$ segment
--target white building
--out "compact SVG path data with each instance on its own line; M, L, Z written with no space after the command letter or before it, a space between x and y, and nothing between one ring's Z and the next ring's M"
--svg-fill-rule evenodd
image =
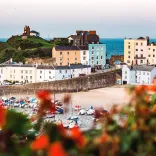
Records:
M87 65L78 64L74 64L67 66L58 66L54 67L52 66L34 65L24 64L26 65L20 64L4 64L0 65L0 84L2 84L6 81L24 83L28 83L43 82L47 82L51 81L68 79L76 77L83 76L91 74L91 67Z
M69 66L58 66L56 67L55 68L55 74L56 80L61 80L73 78L71 76L71 70Z
M148 66L144 65L142 66L136 65L134 66L123 66L122 71L122 84L140 84L138 85L147 84L152 84L154 79L156 76L156 67L154 66Z
M38 65L36 71L36 75L37 77L36 82L42 82L55 81L56 80L55 73L55 68L52 66L48 66Z
M71 72L72 78L78 77L82 75L83 76L92 74L91 73L91 66L78 64L73 64L75 65L70 65Z
M88 46L80 46L78 47L80 50L80 60L81 62L80 63L84 65L89 65L89 53Z
M0 83L2 83L6 80L14 82L15 81L17 81L23 83L32 83L36 82L36 66L34 65L29 65L9 64L11 65L7 64L9 65L0 65Z

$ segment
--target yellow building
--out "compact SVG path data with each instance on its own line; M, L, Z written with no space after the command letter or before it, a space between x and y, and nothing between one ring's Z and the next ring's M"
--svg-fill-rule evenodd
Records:
M52 50L52 57L55 58L56 62L56 65L61 66L63 66L71 64L76 64L81 63L81 58L80 60L81 54L80 56L81 52L81 49L79 47L75 46L55 46Z
M147 47L149 44L149 37L143 38L144 37L140 37L137 39L125 39L124 42L124 62L128 64L129 65L133 64L132 63L132 61L134 65L135 64L142 65L147 64Z
M132 63L133 60L134 62L135 48L135 40L133 39L125 39L124 42L124 62L129 65L133 64Z

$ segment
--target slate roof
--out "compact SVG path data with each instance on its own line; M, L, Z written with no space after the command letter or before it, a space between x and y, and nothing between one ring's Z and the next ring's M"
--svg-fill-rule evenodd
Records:
M88 65L76 64L71 64L70 67L72 69L78 69L92 67Z
M140 71L151 71L156 67L154 66L150 66L140 65L136 66L137 65L133 66L133 70ZM129 69L131 69L131 66L128 66Z
M68 66L56 66L55 69L58 70L64 70L62 69L66 70L71 68Z
M52 66L47 66L39 65L38 64L37 69L56 69Z
M40 33L34 30L33 30L31 31L30 32L30 33L34 33L38 34Z
M70 50L81 50L76 46L55 46L56 51Z

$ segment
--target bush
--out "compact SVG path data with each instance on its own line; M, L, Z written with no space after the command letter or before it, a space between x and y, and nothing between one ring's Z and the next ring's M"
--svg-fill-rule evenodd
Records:
M81 132L79 128L75 127L70 130L64 129L61 124L57 125L53 123L43 123L43 116L48 111L55 114L55 105L56 104L52 103L51 94L49 91L40 91L36 94L40 100L39 110L37 115L28 120L27 116L23 115L19 113L8 110L6 110L2 107L0 107L0 126L3 128L0 132L0 152L4 155L30 155L45 156L43 155L54 156L80 155L89 156L110 156L125 155L129 156L138 155L142 156L145 155L149 155L154 156L156 152L156 106L154 102L150 97L149 92L156 93L156 86L139 86L128 89L130 94L131 94L132 98L129 104L122 108L120 108L117 106L113 106L109 113L102 113L100 109L95 111L95 117L97 122L93 125L93 129L86 132ZM69 103L70 99L69 95L64 98L65 107ZM37 123L34 125L30 124L37 119ZM94 128L98 125L100 125L100 129ZM28 131L33 127L34 132Z

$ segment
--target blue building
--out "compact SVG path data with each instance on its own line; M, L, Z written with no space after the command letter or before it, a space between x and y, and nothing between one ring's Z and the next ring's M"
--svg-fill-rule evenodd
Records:
M89 47L89 62L92 67L97 66L102 66L102 69L106 64L106 44L90 44L88 45Z

